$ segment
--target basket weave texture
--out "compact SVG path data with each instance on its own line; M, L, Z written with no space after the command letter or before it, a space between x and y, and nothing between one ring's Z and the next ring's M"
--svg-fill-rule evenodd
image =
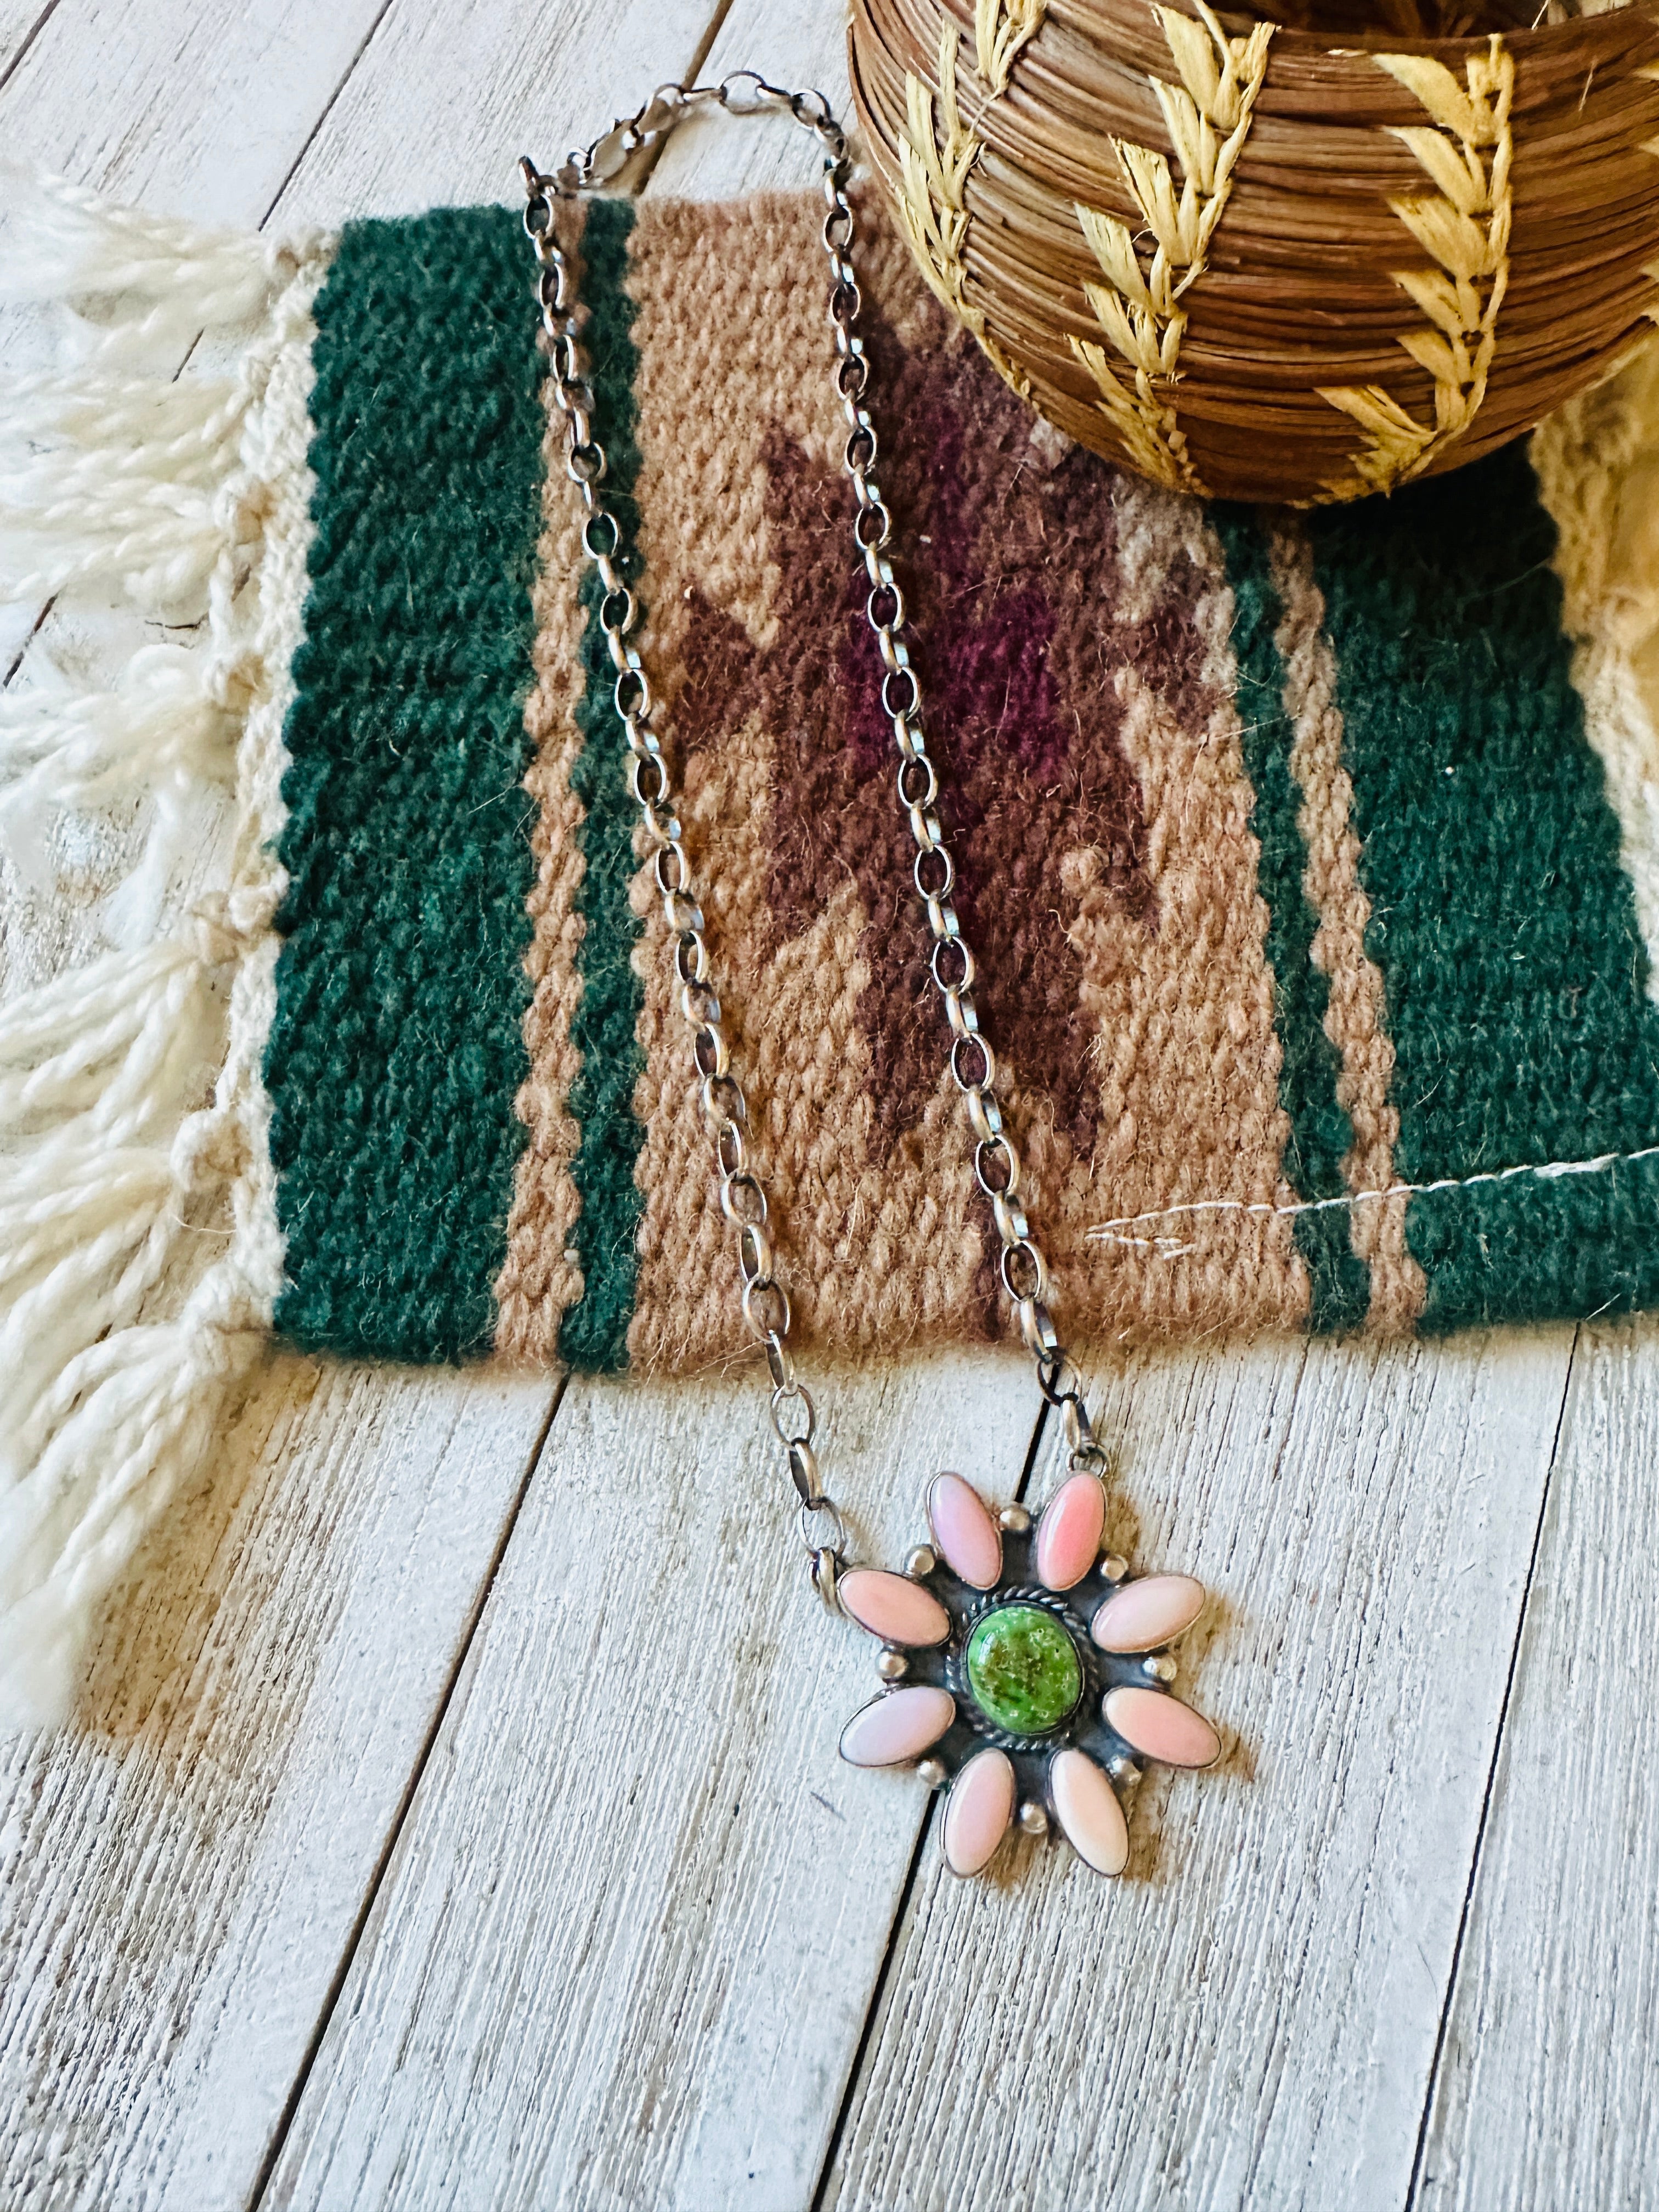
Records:
M1352 499L1470 461L1514 437L1625 359L1652 330L1659 276L1659 0L1555 23L1439 39L1311 28L1129 0L853 0L849 40L854 94L870 151L929 283L1022 397L1079 441L1166 485L1221 496L1308 504Z

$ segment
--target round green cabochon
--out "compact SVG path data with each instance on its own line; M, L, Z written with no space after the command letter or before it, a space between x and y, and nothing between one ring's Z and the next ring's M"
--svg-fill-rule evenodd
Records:
M1017 1603L996 1607L986 1614L970 1632L966 1653L967 1681L977 1703L995 1727L1018 1735L1042 1734L1058 1725L1075 1708L1083 1688L1082 1668L1072 1638L1060 1620L1040 1607Z

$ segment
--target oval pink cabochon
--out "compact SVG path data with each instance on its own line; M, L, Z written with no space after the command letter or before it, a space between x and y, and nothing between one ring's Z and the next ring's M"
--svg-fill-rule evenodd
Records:
M1220 1739L1210 1723L1182 1702L1164 1692L1127 1685L1109 1692L1103 1707L1107 1723L1136 1749L1164 1764L1186 1767L1205 1767L1213 1763L1220 1755Z
M955 1718L955 1700L948 1691L933 1686L913 1686L896 1689L878 1697L853 1717L842 1731L839 1747L842 1759L859 1767L888 1766L917 1758L944 1734Z
M1094 1643L1103 1650L1126 1654L1149 1650L1173 1640L1192 1624L1203 1607L1206 1594L1202 1583L1187 1576L1150 1576L1124 1585L1095 1614L1090 1631Z
M1001 1575L1002 1540L997 1522L975 1488L958 1474L946 1472L938 1475L929 1487L927 1504L929 1525L940 1556L965 1584L981 1589L991 1588Z
M1057 1591L1068 1589L1085 1576L1098 1557L1104 1522L1106 1498L1100 1480L1093 1474L1080 1472L1067 1478L1045 1507L1039 1526L1036 1547L1037 1576L1048 1589Z
M1128 1859L1129 1842L1126 1818L1110 1780L1086 1753L1073 1747L1057 1753L1049 1767L1049 1786L1060 1826L1080 1857L1096 1871L1109 1876L1121 1874Z
M951 1790L945 1813L944 1848L947 1863L956 1875L966 1876L979 1873L994 1856L1012 1820L1017 1781L1012 1763L1003 1752L989 1747L976 1753L960 1771Z
M951 1632L950 1615L933 1593L904 1576L884 1570L857 1568L839 1577L836 1587L841 1607L854 1620L887 1643L914 1648L931 1647L945 1641Z

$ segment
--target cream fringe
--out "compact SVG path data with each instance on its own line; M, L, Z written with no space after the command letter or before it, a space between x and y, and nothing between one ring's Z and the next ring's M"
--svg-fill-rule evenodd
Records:
M1543 499L1560 533L1553 564L1564 586L1564 625L1575 644L1572 678L1584 702L1586 735L1603 763L1608 799L1621 825L1621 860L1632 884L1638 922L1649 956L1649 995L1659 1000L1659 338L1613 376L1572 401L1534 431L1530 451Z
M274 1002L282 738L303 602L311 481L307 465L313 302L327 261L323 240L289 248L141 216L55 181L11 184L0 284L11 297L73 302L83 367L0 387L0 599L28 602L76 588L120 589L151 615L208 615L204 649L150 645L134 653L116 690L81 694L57 678L0 695L0 823L26 873L39 863L42 811L146 799L151 819L143 861L114 902L125 946L0 1008L0 1726L52 1723L71 1708L84 1646L103 1598L169 1498L202 1471L264 1341L283 1271L261 1064ZM233 788L235 831L228 883L165 935L156 927L198 793ZM135 374L168 347L175 359L204 330L246 337L234 377Z

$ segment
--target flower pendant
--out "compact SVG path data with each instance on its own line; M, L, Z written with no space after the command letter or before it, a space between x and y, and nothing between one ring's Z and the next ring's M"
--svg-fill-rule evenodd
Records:
M913 1764L934 1788L950 1783L943 1823L943 1851L952 1873L969 1876L986 1869L1014 1823L1036 1834L1055 1822L1086 1865L1106 1875L1121 1874L1128 1858L1128 1830L1119 1792L1139 1778L1138 1757L1184 1767L1207 1767L1220 1755L1219 1738L1209 1723L1168 1691L1176 1668L1163 1650L1197 1619L1206 1593L1189 1576L1152 1576L1130 1581L1122 1559L1100 1553L1107 1501L1098 1477L1080 1471L1061 1483L1035 1526L1022 1506L994 1515L962 1476L941 1473L929 1486L926 1508L933 1540L910 1553L903 1573L854 1567L838 1578L841 1608L879 1640L883 1692L846 1725L840 1745L842 1758L860 1767Z

